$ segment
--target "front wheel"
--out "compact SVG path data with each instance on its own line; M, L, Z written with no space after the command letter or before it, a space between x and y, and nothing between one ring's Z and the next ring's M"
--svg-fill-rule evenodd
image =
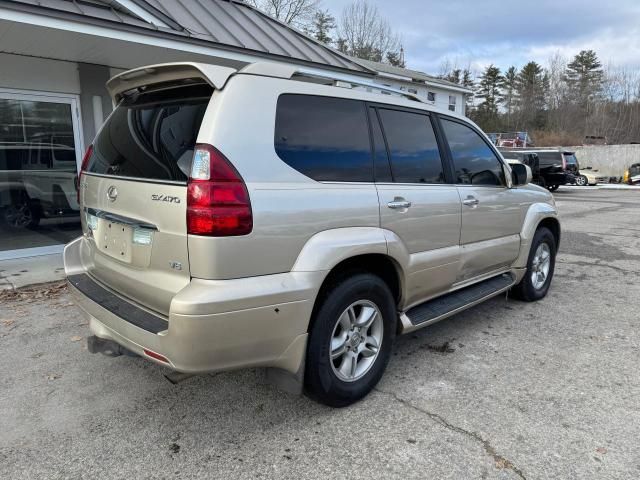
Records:
M559 187L559 185L555 184L557 185L547 185L547 189L552 192L557 190Z
M528 302L540 300L546 296L554 273L556 252L556 240L550 230L545 227L541 227L536 232L532 242L528 259L526 274L517 286L512 288L511 292L514 297Z
M369 393L379 381L389 360L393 339L395 335L397 316L393 297L385 282L375 275L364 273L358 273L340 280L324 295L314 317L308 344L305 377L306 393L311 397L329 406L342 407L352 404Z

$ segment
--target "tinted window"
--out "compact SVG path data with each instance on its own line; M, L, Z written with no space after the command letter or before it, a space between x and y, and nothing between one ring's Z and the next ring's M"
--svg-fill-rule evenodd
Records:
M307 176L319 181L338 181L367 182L373 181L373 170L367 118L364 103L359 101L327 97L288 94L280 96L277 107L275 134L275 149L280 158L290 166Z
M505 185L505 179L502 164L493 151L478 133L463 124L442 119L442 123L444 131L450 147L457 183L462 184L485 185L494 185L498 186Z
M186 180L188 176L197 134L212 93L211 87L204 85L193 85L186 87L174 88L133 96L121 102L106 122L94 143L94 151L88 165L88 172L121 176L176 181Z
M394 181L401 183L444 183L443 169L437 142L429 116L420 114L394 110L379 109L379 113L388 144Z
M555 164L562 165L562 158L560 152L539 152L538 155L541 164L553 165Z
M376 111L374 108L370 108L369 113L372 129L374 149L375 182L392 182L393 178L392 177L386 146Z

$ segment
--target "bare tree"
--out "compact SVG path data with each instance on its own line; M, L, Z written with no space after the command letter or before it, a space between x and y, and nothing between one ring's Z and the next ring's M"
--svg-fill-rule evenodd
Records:
M297 28L303 29L311 24L314 16L319 8L320 0L244 0L249 4L259 9L268 15L286 24L291 25Z
M338 26L338 37L337 45L339 50L349 55L364 59L381 62L385 60L389 61L402 58L400 35L393 31L389 23L380 14L378 8L364 0L356 0L343 10Z

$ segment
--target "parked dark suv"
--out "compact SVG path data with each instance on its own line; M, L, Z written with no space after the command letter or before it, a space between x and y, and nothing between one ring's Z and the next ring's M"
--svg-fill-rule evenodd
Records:
M551 191L557 190L561 184L562 185L575 183L575 179L579 174L579 165L574 152L565 150L561 148L531 149L522 149L500 148L501 153L507 158L513 158L518 159L521 157L513 155L537 154L539 161L539 169L537 183Z

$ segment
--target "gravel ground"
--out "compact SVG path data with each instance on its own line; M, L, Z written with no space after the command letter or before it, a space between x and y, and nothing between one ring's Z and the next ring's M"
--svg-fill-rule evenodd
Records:
M173 386L163 377L164 369L139 358L89 355L84 344L87 326L63 285L0 293L0 478L239 478L566 479L637 479L640 475L640 342L638 310L640 295L640 212L637 192L561 189L556 194L564 229L554 284L547 299L530 305L501 297L398 340L388 370L373 394L347 409L331 409L260 383L254 370L198 377Z

